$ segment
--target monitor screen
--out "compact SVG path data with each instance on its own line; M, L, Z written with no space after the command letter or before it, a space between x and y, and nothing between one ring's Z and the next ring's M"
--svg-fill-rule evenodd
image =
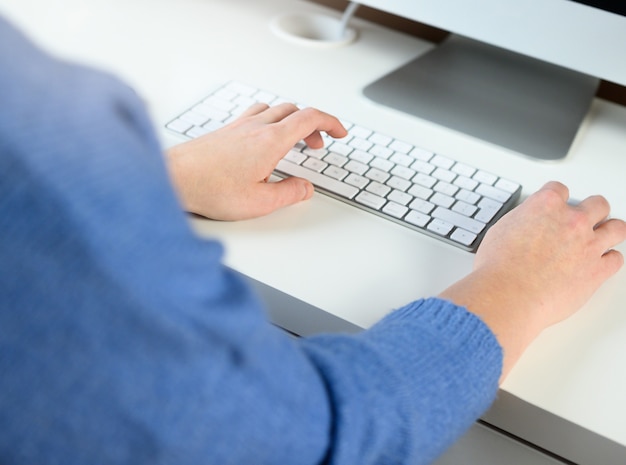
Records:
M621 15L626 15L626 4L618 4L613 0L596 1L586 0L572 0L589 6L590 6Z
M362 4L451 32L450 37L436 48L400 69L395 70L365 88L365 95L375 101L438 123L534 158L556 160L565 157L595 94L600 79L626 86L626 7L617 2L582 0L534 0L514 1L492 0L361 0Z

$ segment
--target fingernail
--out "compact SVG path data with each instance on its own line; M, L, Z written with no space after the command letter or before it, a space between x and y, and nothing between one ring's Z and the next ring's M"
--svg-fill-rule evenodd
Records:
M313 194L314 190L313 186L310 182L306 181L304 183L305 191L305 195L302 200L306 200L310 198Z

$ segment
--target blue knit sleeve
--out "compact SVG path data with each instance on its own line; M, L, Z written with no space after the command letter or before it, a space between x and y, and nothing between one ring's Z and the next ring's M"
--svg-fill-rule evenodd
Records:
M429 464L457 439L488 407L494 398L501 369L501 350L495 338L482 321L462 308L440 299L427 299L414 302L390 314L375 326L355 337L321 335L302 342L306 351L324 375L334 419L332 434L332 463L405 464Z
M170 184L157 140L137 94L113 77L54 59L31 45L0 18L0 390L0 463L7 464L117 465L202 464L426 464L453 442L490 403L496 391L501 361L500 349L486 325L463 309L437 299L417 301L395 311L372 328L356 336L322 335L306 339L292 339L268 323L261 302L222 262L222 245L194 237Z

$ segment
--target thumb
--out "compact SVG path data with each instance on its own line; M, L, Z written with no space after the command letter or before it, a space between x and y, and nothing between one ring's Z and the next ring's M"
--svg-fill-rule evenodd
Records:
M264 185L266 190L263 194L267 201L267 213L280 208L294 204L301 201L309 199L313 195L314 191L313 185L308 181L302 178L294 177L289 177L276 182L269 182Z

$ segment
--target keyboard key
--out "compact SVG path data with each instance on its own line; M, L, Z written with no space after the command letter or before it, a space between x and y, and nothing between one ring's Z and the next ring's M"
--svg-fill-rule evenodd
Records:
M409 207L413 210L419 211L420 213L429 214L435 207L435 205L425 200L421 199L415 199L410 203Z
M435 178L449 183L453 181L456 178L457 174L446 169L441 168L437 168L432 174L431 176Z
M413 182L417 184L428 188L432 188L437 182L437 181L438 180L431 176L423 174L418 172L412 179Z
M331 153L324 157L323 160L324 162L340 167L344 166L348 161L349 160L347 157L331 152Z
M431 164L443 169L448 170L454 165L454 161L446 157L444 157L440 155L435 155L430 161Z
M402 218L409 210L407 207L393 202L388 202L382 209L383 212L392 216L396 218Z
M374 156L366 152L361 151L359 150L355 150L349 154L349 158L365 164L367 164L374 159Z
M195 126L185 133L190 137L197 138L195 137L200 137L212 131L208 128Z
M462 175L454 179L453 183L457 186L463 189L465 189L471 191L477 187L478 186L478 182Z
M415 161L414 158L408 155L401 153L396 153L390 157L390 160L394 163L407 167L408 167Z
M441 206L445 208L450 208L454 202L454 198L438 192L437 192L433 194L433 195L429 200L436 205Z
M506 202L510 197L510 193L494 187L484 184L480 184L475 190L477 194L484 196L502 203Z
M476 220L456 212L438 206L432 213L433 218L437 218L453 225L471 232L478 235L485 227L485 223Z
M290 150L286 156L285 155L284 159L296 164L300 164L305 160L307 159L306 155L298 151L294 150Z
M427 229L430 231L434 232L439 235L443 236L447 236L452 230L454 226L450 223L448 223L439 219L434 219L428 224Z
M382 183L386 182L388 178L389 180L390 175L387 173L381 170L375 168L371 168L366 174L365 172L365 177L366 177L375 181Z
M410 168L418 172L428 175L430 175L436 168L435 166L422 160L416 160L415 162L411 164Z
M242 95L239 95L238 97L231 101L240 109L236 111L240 114L241 113L250 107L255 103L257 103L258 102L251 97Z
M332 152L333 152L346 156L348 156L354 149L348 145L338 142L334 142L327 148Z
M434 153L419 147L415 147L411 150L410 154L413 158L426 162L427 162L433 158L434 154Z
M421 227L425 227L432 218L426 214L414 210L410 210L405 219L407 222L413 225Z
M430 198L433 193L433 190L423 186L415 184L408 191L409 194L415 197L426 200Z
M377 182L371 182L366 188L367 191L377 195L381 197L386 197L388 193L392 190L389 186L384 185Z
M368 139L372 133L372 131L371 130L357 125L353 125L350 129L349 132L353 137L363 139Z
M379 145L374 145L373 147L369 149L369 153L373 156L382 158L387 159L392 155L394 154L394 151L390 148Z
M343 169L333 165L330 165L325 171L324 169L324 174L334 179L341 180L345 178L349 173L349 172Z
M216 91L213 95L214 95L223 99L224 100L232 101L233 100L240 96L240 94L234 90L229 89L225 87Z
M343 167L347 170L353 173L360 174L358 175L363 175L369 168L369 166L367 165L354 160L351 160Z
M376 168L383 171L388 172L395 167L394 163L390 161L383 158L375 157L370 163L371 168Z
M364 139L358 138L359 137L355 137L349 141L348 145L354 148L359 150L366 151L370 149L373 145L373 143Z
M205 103L201 103L193 107L192 111L200 114L206 117L210 120L214 120L222 122L226 120L230 116L229 112L215 108L210 106Z
M441 193L451 197L455 195L455 194L459 189L459 188L451 184L447 183L443 181L439 181L434 187L433 190Z
M479 209L475 205L471 205L461 201L458 201L453 205L452 210L468 217L470 217Z
M477 203L480 199L480 196L474 192L465 189L461 189L455 196L456 199L467 203L473 205Z
M189 122L179 118L177 118L171 122L166 125L167 128L178 133L184 134L195 125Z
M277 99L277 96L271 93L263 91L259 91L252 96L252 98L258 102L269 104L270 104Z
M236 106L233 102L217 97L213 96L208 98L203 102L205 105L213 107L213 108L228 112L232 111Z
M309 148L308 147L302 150L304 154L321 160L322 159L329 153L327 149L323 148L319 149L315 149Z
M413 200L412 196L404 192L397 190L393 190L392 192L388 194L387 198L392 201L402 205L406 205Z
M196 112L197 111L190 110L180 116L179 120L180 119L194 125L201 126L207 122L208 122L209 118L203 114Z
M344 182L348 184L356 187L360 189L364 189L370 182L370 180L362 176L352 173L347 176L344 180Z
M398 190L405 191L410 188L412 184L409 180L401 178L396 176L392 176L389 180L387 180L386 184L391 187Z
M327 163L323 162L320 160L313 158L309 158L303 162L302 166L303 166L313 171L321 173L328 165Z
M498 177L494 175L483 171L478 171L474 174L473 179L483 184L492 185L496 182L497 178Z
M407 154L412 151L413 147L412 145L398 140L394 140L388 147L394 151L402 153Z
M470 246L476 239L477 235L464 230L457 227L452 234L451 234L449 238L466 246Z
M467 165L461 163L457 163L452 167L452 171L466 178L471 178L471 176L473 176L476 171L476 169Z
M488 198L482 198L478 204L479 210L474 217L478 220L487 223L491 221L502 208L502 204L496 201L492 200Z
M376 210L378 210L386 203L385 199L381 197L366 191L363 191L357 195L355 199L358 202Z
M388 146L393 140L391 137L387 136L378 133L374 133L369 136L369 140L373 143L384 147Z
M507 179L500 179L496 182L495 187L510 193L512 194L516 192L518 188L519 190L520 185L514 182L506 180Z
M350 199L354 197L358 193L359 189L350 185L333 179L316 172L290 162L283 159L278 163L277 168L278 171L288 175L300 177L307 179L315 185L341 196Z
M402 166L396 165L391 171L392 174L401 178L409 180L417 173L411 169L404 166Z

